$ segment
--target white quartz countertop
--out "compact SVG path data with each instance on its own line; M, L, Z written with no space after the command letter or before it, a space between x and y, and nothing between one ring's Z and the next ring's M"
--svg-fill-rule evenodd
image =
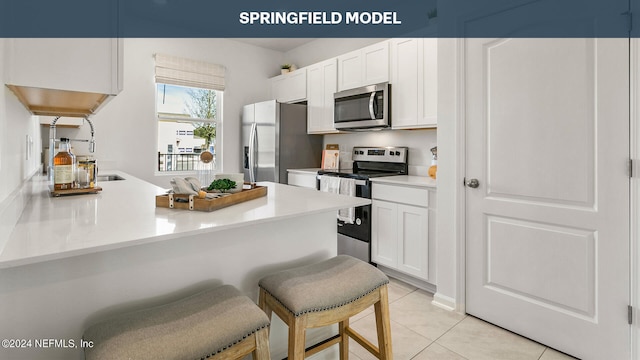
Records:
M372 182L377 183L384 183L388 184L408 186L417 187L436 188L436 180L430 177L410 175L398 175L400 176L376 177L371 179Z
M166 190L122 172L112 171L108 173L122 175L126 180L104 182L98 183L103 190L98 194L92 194L56 197L49 196L47 180L43 176L32 180L34 193L9 238L4 241L0 240L0 269L160 241L266 222L292 219L299 216L338 210L344 208L369 204L371 200L326 193L304 188L272 183L258 183L269 188L267 196L245 202L211 212L191 211L155 207L155 195L164 194Z

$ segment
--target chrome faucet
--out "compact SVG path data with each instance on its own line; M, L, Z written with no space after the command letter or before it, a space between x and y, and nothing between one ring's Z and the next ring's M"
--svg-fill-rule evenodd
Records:
M55 144L57 140L56 137L56 125L57 121L62 117L58 115L52 122L50 126L49 147L49 162L47 172L49 180L52 180L53 172L53 160L55 152ZM89 152L94 154L95 150L94 127L92 121L88 117L84 117L84 120L86 120L90 126L91 137L89 140L85 139L70 139L72 141L89 142Z

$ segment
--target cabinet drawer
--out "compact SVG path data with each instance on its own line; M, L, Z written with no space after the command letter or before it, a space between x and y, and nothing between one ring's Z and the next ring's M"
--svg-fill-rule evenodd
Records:
M288 184L291 185L316 189L316 174L304 174L289 172L288 175Z
M374 183L372 189L372 199L378 199L418 206L423 207L428 207L429 201L429 193L428 189L382 184Z

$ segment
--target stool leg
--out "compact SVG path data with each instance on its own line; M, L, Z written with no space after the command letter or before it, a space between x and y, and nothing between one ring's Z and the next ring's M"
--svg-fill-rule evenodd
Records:
M256 348L253 353L253 360L270 360L269 337L269 328L267 327L256 332Z
M303 360L305 357L305 344L307 317L306 315L302 315L297 317L292 316L290 321L288 321L289 330L288 349L288 360Z
M271 320L272 310L269 305L268 305L266 300L267 296L269 296L264 289L260 288L259 296L259 300L258 304L260 308L264 311L270 321Z
M341 338L339 346L340 350L340 360L349 360L349 336L345 330L349 327L349 317L347 319L339 323L339 333Z
M379 288L380 295L380 299L374 306L375 311L378 340L378 344L380 356L380 360L393 360L391 341L390 320L388 298L388 290L386 285Z

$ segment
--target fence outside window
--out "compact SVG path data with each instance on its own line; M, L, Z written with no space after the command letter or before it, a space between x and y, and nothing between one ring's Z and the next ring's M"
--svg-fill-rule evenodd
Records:
M190 171L199 170L202 164L200 160L200 154L196 153L165 153L165 154L158 152L158 171L162 172L179 171ZM215 163L215 155L212 163Z

